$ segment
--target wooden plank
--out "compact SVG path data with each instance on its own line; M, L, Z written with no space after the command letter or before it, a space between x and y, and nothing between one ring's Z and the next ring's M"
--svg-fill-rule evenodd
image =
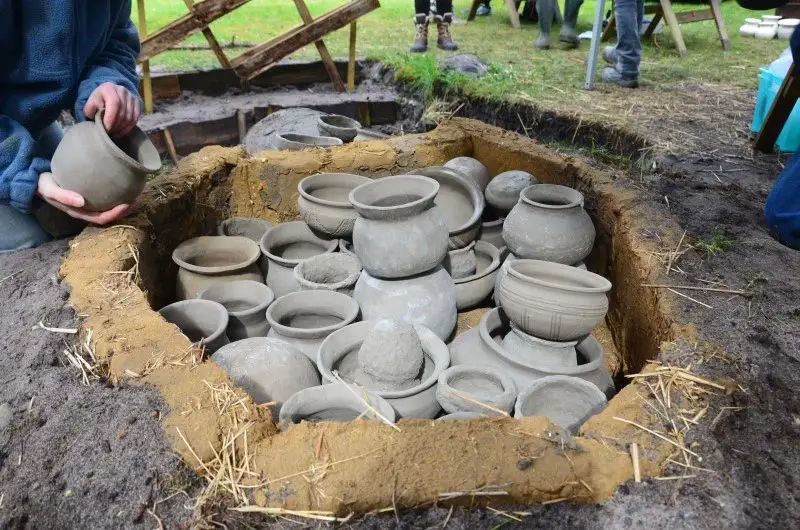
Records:
M345 86L326 46L322 40L318 40L314 43L322 60L324 66L330 77L335 89L340 92L345 92ZM297 9L305 25L309 25L313 22L313 18L310 13L304 1L305 0L294 0Z
M209 45L223 68L227 69L231 68L230 62L219 44L211 29L206 27L201 30ZM184 0L185 4L192 14L194 12L194 0Z
M765 119L761 129L754 142L754 149L766 153L770 153L774 150L775 143L796 103L798 98L798 88L800 84L795 78L795 66L793 63L786 75Z
M356 50L357 28L357 21L353 21L350 25L349 44L347 79L347 83L348 91L353 91L355 87L356 59Z
M153 98L152 81L149 61L145 61L142 65L142 77L144 108L146 113L153 113ZM137 5L140 39L143 41L147 34L146 23L145 0L137 0Z
M695 10L691 11L679 12L675 13L677 21L681 24L709 20L713 20L713 15L710 9L706 9L704 10Z
M142 40L140 54L137 60L141 63L165 51L188 36L207 27L213 21L219 18L249 2L251 0L205 0L193 5L192 12L179 18Z
M331 32L341 28L363 15L381 6L378 0L353 0L348 3L317 18L310 24L298 27L276 38L252 48L232 61L233 67L239 76L246 80L252 79L272 66L283 58L306 45L316 41Z
M650 38L657 27L662 18L663 14L659 9L653 16L650 23L642 36L644 38Z

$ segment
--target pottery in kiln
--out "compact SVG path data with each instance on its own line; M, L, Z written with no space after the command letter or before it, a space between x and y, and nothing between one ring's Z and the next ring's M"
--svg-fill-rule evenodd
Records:
M413 326L399 321L385 319L376 321L364 340L358 351L358 375L354 381L366 387L376 390L400 390L409 388L417 384L415 380L419 377L424 363L424 353L422 344Z
M452 159L443 165L445 168L454 169L474 183L482 193L490 182L490 176L487 168L481 162L476 159L471 157L461 156Z
M294 275L294 267L303 260L320 254L333 252L338 246L338 241L325 239L318 236L302 221L294 221L278 225L270 229L265 233L260 242L261 251L268 262L266 283L273 291L277 297L300 290Z
M317 290L295 292L280 297L267 308L266 318L270 328L267 336L283 340L292 345L315 363L317 356L317 351L324 338L333 332L355 321L359 314L359 306L353 298L338 292Z
M259 243L265 232L274 226L274 224L264 219L252 218L234 217L221 221L218 226L217 235L224 236L240 236L248 238L257 243Z
M371 276L366 270L362 271L354 291L354 297L361 308L364 320L392 319L427 327L443 340L447 340L455 328L457 316L457 292L453 280L443 267L438 266L432 270L416 276L402 279L382 279Z
M494 294L495 305L499 305L498 287L500 282L507 274L508 265L515 260L519 259L518 257L506 250L504 256L502 251L501 254L501 264L495 277ZM578 262L572 266L583 270L588 270L584 262Z
M549 418L551 422L563 428L573 434L577 434L582 424L590 417L600 412L607 405L607 400L604 394L594 385L581 379L572 377L555 375L542 378L536 381L520 392L516 403L514 416L518 418L529 416L544 416Z
M301 291L310 290L325 290L338 292L352 296L355 285L362 269L360 260L356 257L343 252L321 254L302 261L294 268L295 280L299 286Z
M503 238L511 252L519 258L535 259L567 264L573 264L584 260L592 250L595 238L595 228L589 215L583 208L584 197L580 192L565 186L546 184L537 184L523 190L517 203L505 219L503 230Z
M120 204L129 204L135 201L144 188L146 175L160 169L162 164L158 152L146 134L136 126L124 137L111 139L108 135L102 121L102 111L96 113L94 120L81 122L68 129L52 156L51 169L55 182L61 187L81 194L85 201L84 208L93 211L106 211Z
M282 340L264 337L256 337L233 342L221 348L212 356L212 360L224 369L235 385L244 389L256 404L275 402L270 408L274 417L278 417L283 403L296 393L306 388L320 386L320 376L311 361L293 346Z
M361 185L350 193L349 199L358 214L353 231L354 249L366 271L372 276L382 278L403 278L431 270L442 262L447 252L448 244L448 230L445 217L440 207L436 206L435 200L440 188L438 182L427 177L412 175L401 175L377 179Z
M325 421L350 421L358 419L383 420L373 413L374 409L387 421L394 423L396 419L395 411L387 401L376 394L351 385L335 383L306 388L299 391L286 400L281 408L279 419L279 425L283 431L291 424L306 421L312 422Z
M479 413L473 412L468 412L460 411L449 414L443 415L437 418L436 421L467 420L488 416L488 414Z
M311 229L317 231L326 238L351 237L357 215L355 210L348 200L349 193L358 186L372 180L367 177L344 173L320 173L302 179L298 184L298 204L301 217Z
M258 245L246 237L236 236L202 236L182 242L172 253L173 262L179 266L176 283L176 295L178 300L195 298L204 290L216 284L239 280L250 280L263 283L264 278L257 264L260 254Z
M359 121L344 116L331 114L320 116L317 123L320 134L325 136L338 138L344 142L350 142L355 139L361 126Z
M498 410L508 413L512 411L517 395L516 385L511 377L499 370L486 366L465 364L457 366L452 366L440 374L436 392L437 400L447 413L468 412L484 415L499 415Z
M196 346L205 347L205 352L212 353L229 342L226 332L226 328L228 324L228 313L222 305L213 301L192 299L176 302L168 305L159 310L159 314L167 321L177 326L184 335Z
M487 242L499 249L506 246L502 236L503 225L505 218L505 214L500 215L495 209L487 207L484 211L482 223L478 236L478 240Z
M519 200L521 192L526 188L537 183L537 179L531 174L525 171L517 170L511 170L496 175L489 183L486 188L485 193L486 202L498 211L504 213L510 212Z
M275 149L280 150L300 150L331 147L338 146L343 144L342 140L338 138L325 136L311 136L302 134L290 133L276 133L272 142Z
M475 247L475 241L463 248L449 251L443 263L445 270L452 276L454 280L474 275L477 267Z
M557 342L549 341L527 334L511 323L511 330L504 338L502 344L503 349L513 358L520 359L534 359L537 366L554 369L573 368L578 364L576 351L577 341Z
M270 329L266 319L266 309L275 299L274 295L270 288L262 283L249 280L239 280L230 282L221 283L210 287L201 292L199 296L200 299L209 300L222 304L228 312L228 322L226 333L231 342L251 337L264 337Z
M423 365L419 376L415 381L415 385L407 389L382 391L366 388L386 400L395 410L398 418L435 418L441 409L436 397L436 384L439 376L449 365L449 355L446 344L430 330L422 326L414 326L424 351ZM376 322L366 321L352 324L333 333L324 340L319 350L318 367L324 381L329 383L338 382L333 373L334 369L344 381L349 383L365 379L359 366L358 353L364 340L374 326Z
M454 279L457 297L457 308L459 312L476 307L490 295L495 285L495 279L500 267L501 252L488 242L477 241L474 250L476 258L476 272L472 275Z

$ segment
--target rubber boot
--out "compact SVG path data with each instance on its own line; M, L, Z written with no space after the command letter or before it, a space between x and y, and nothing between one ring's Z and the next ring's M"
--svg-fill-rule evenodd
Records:
M536 7L539 17L539 22L540 34L534 44L535 47L541 49L549 49L551 40L550 36L554 13L554 4L555 0L537 0Z
M427 15L421 14L417 14L414 18L414 22L416 29L416 33L414 42L409 51L411 52L420 53L427 51L428 41L428 19Z
M579 46L579 39L576 32L576 28L577 20L580 8L584 0L566 0L565 7L563 24L560 31L559 40L563 43L567 44L568 47L573 48Z
M452 22L452 13L446 13L442 16L436 15L434 17L437 25L438 35L437 46L441 49L450 51L457 50L458 46L453 40L449 29Z

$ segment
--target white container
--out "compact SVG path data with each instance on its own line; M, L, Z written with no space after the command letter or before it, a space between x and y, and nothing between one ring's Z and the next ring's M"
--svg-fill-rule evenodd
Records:
M754 37L757 30L761 21L760 19L754 18L746 18L744 24L739 28L739 32L742 36L749 37Z
M760 23L755 33L755 38L765 40L769 40L775 38L777 31L777 25L775 22L765 21Z
M763 22L768 22L773 24L777 24L782 18L782 16L776 15L764 15L761 17Z
M786 18L788 19L783 19L778 22L777 33L777 38L784 40L789 40L792 34L800 22L800 19L792 18Z

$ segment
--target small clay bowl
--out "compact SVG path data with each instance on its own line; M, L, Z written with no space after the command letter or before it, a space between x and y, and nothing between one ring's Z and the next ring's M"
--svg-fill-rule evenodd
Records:
M359 121L340 115L323 115L318 118L318 129L322 135L338 138L344 142L350 142L356 137L361 126Z
M324 148L337 146L343 144L342 140L338 138L325 136L314 136L292 133L276 133L275 138L273 143L275 148L279 150L300 150L318 148Z

